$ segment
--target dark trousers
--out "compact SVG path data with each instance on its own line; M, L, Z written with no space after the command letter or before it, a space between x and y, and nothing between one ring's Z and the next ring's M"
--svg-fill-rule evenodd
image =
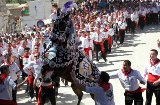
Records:
M116 33L115 35L113 35L112 39L113 37L113 42L114 40L117 44L118 37Z
M158 11L158 15L159 21L160 23L160 11Z
M105 49L106 54L108 51L108 40L105 40L103 44Z
M136 23L137 22L133 21L131 23L131 32L134 33L136 27Z
M53 88L43 88L42 86L42 91L40 97L41 95L41 105L44 105L46 100L47 97L50 101L51 103L51 105L56 105L55 91Z
M12 88L12 97L14 102L17 103L16 98L17 90L13 90ZM14 81L17 85L17 81L18 80Z
M155 94L156 100L156 105L160 105L160 83L158 86L154 86L153 83L147 82L146 95L146 101L145 105L151 105L153 93Z
M151 21L150 14L146 14L146 25L152 24L151 23Z
M126 32L129 31L131 31L131 18L127 18L126 21L127 23Z
M134 105L143 105L143 99L141 91L140 93L133 94L129 93L125 93L124 96L125 94L125 105L132 105L132 104L134 100Z
M38 101L38 99L39 87L36 86L35 90L36 92L36 98Z
M33 84L28 84L29 91L29 95L32 99L34 97L34 93Z
M125 36L125 30L119 30L120 34L120 44L123 44Z
M99 50L100 52L101 50L100 44L94 44L94 46L96 54L96 61L99 61L98 54ZM103 59L106 61L106 54L102 54ZM101 51L101 53L102 53L102 52Z
M153 23L154 24L158 24L158 13L153 13L153 21L152 19Z
M140 29L144 29L145 22L144 21L144 17L139 17L139 21Z

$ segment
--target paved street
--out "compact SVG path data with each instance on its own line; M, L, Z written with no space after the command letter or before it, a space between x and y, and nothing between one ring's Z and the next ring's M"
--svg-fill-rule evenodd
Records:
M139 30L137 34L133 35L129 34L126 35L125 42L123 46L118 48L113 48L112 53L108 55L108 62L106 63L101 59L99 63L96 65L98 66L100 71L105 71L109 73L113 72L121 68L122 66L123 60L129 59L132 63L132 68L135 69L139 70L141 73L143 70L144 65L149 58L149 53L150 49L154 48L159 50L156 43L157 43L157 39L160 38L160 27L157 25L153 25L155 26L146 26L144 30L142 31ZM76 96L73 92L69 86L65 88L63 83L61 83L61 87L59 89L59 94L57 98L57 105L76 105L77 101L77 97ZM116 105L124 105L124 89L122 88L120 83L118 79L110 80L110 81L113 85L114 91L114 98ZM18 105L35 105L35 103L27 103L28 98L26 94L23 92L25 92L24 89L25 86L23 86L18 92ZM81 105L94 105L94 102L89 95L84 92L83 101L82 99ZM152 105L155 105L155 99L154 97ZM143 93L144 99L145 102L145 92Z

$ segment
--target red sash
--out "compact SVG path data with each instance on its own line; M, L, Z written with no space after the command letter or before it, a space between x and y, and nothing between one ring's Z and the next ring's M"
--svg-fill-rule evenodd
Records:
M4 100L0 99L0 105L18 105L18 104L10 100Z
M106 91L110 89L110 83L106 82L108 83L103 83L98 85L103 88L105 92Z
M112 45L112 36L109 36L108 39L108 45Z
M145 88L141 88L140 86L137 90L133 91L125 91L125 93L135 94L143 92L147 89Z
M93 41L94 44L100 44L100 47L102 54L105 54L105 49L103 43L99 42Z
M84 50L87 56L89 56L89 51L93 49L90 47L87 48L84 48Z
M29 85L32 85L34 80L34 78L33 73L31 69L27 70L32 74L30 75L28 75L28 81Z

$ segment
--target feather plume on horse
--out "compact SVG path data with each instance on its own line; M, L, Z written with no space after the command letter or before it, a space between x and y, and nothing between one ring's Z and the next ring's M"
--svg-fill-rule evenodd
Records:
M67 80L67 81L71 82L71 86L74 92L78 97L78 101L77 105L80 105L81 99L82 101L83 92L77 88L72 79L70 73L72 71L74 71L79 82L80 83L84 85L91 86L95 86L98 84L87 79L91 76L95 79L98 79L99 75L99 71L96 65L89 60L78 48L79 41L75 34L75 32L72 21L69 17L71 9L72 8L77 8L77 4L71 1L65 4L61 12L61 14L54 23L54 25L51 37L50 38L50 43L45 50L42 57L43 57L44 63L41 73L47 70L52 70L54 71L54 75L56 75L62 78Z

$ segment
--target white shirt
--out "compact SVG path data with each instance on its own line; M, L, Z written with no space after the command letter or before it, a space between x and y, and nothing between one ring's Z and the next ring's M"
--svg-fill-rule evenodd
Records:
M5 100L12 100L12 89L15 89L16 85L16 83L12 80L10 76L9 76L3 81L4 82L0 84L0 99Z
M114 29L112 28L111 27L108 31L108 35L113 36L114 34Z
M21 56L23 56L24 52L24 48L20 46L18 49L18 54Z
M91 93L95 95L94 96L95 105L115 105L113 91L113 87L111 83L110 84L110 89L105 92L103 88L99 86L91 87L86 86L86 91L87 93Z
M16 81L17 79L17 74L20 74L21 76L21 72L18 66L15 62L12 62L9 66L10 74L9 74L13 81ZM1 65L6 65L6 63L4 63Z
M124 11L123 13L124 19L128 18L128 11Z
M87 39L84 37L82 36L78 39L82 42L81 43L79 47L81 47L83 49L87 47L86 44Z
M93 51L93 40L91 39L86 38L86 48L87 48L91 47Z
M119 21L118 23L119 29L125 29L127 27L127 23L125 22Z
M135 13L131 14L131 21L135 21L136 23L138 16L137 18L137 14L133 14Z
M43 67L42 61L43 60L39 59L36 61L32 61L28 63L30 64L25 65L23 69L26 74L31 75L32 75L30 71L29 73L29 69L31 69L34 77L37 79L39 76L40 78L41 70L42 65Z
M154 13L158 13L158 8L154 7L152 7L153 14Z
M119 78L121 84L124 89L128 91L134 91L138 89L139 87L138 80L141 81L145 82L146 84L146 81L141 75L139 72L140 71L135 70L132 70L131 73L128 74L128 78L123 74L121 69L119 70L115 73L114 74L110 74L110 78L112 79L117 78Z
M4 56L2 54L0 57L0 66L1 66L3 59L4 61Z
M57 19L57 15L56 10L54 10L54 14L53 12L49 17L50 19L55 20Z
M148 73L150 73L154 75L160 76L160 62L153 66L151 66L150 62L147 62L147 64L145 66L143 74L144 78Z
M103 32L100 32L99 36L97 33L98 32L94 32L93 36L92 37L93 40L97 42L102 42L102 38L104 37L103 34Z

